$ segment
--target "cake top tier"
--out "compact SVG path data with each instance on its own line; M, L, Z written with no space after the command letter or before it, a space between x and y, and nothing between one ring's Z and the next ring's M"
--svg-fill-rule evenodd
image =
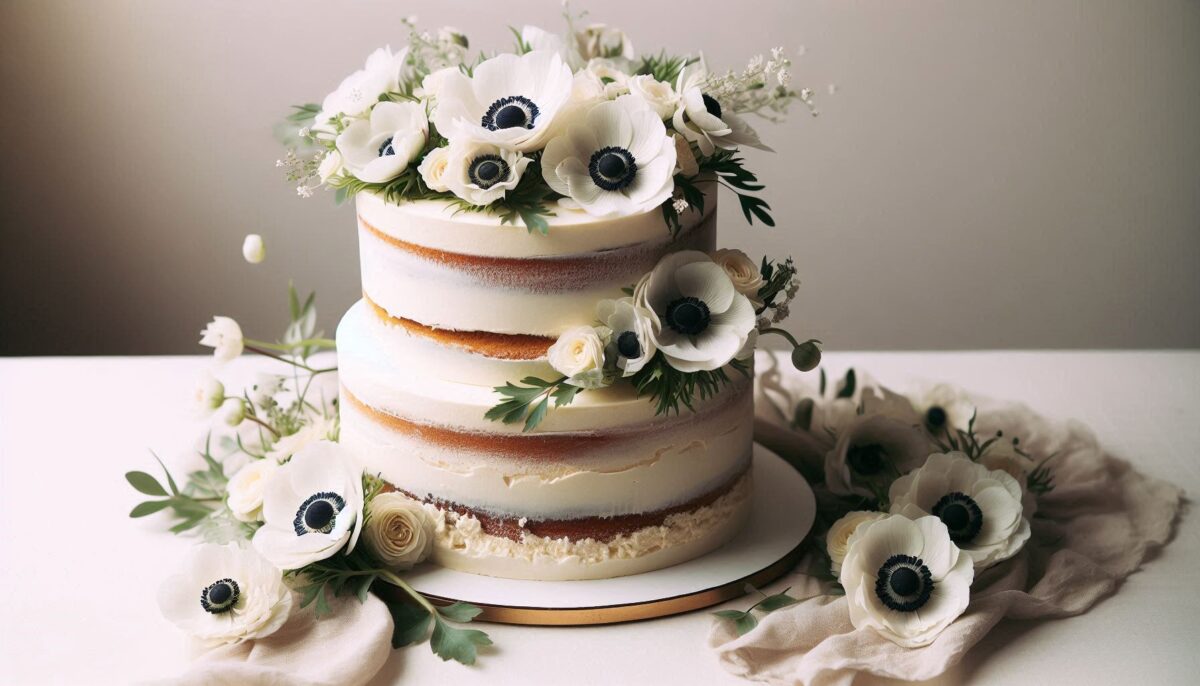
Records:
M739 195L747 221L773 224L768 205L757 194L764 189L738 152L744 147L770 151L744 116L750 113L778 120L795 100L812 107L810 90L790 86L790 61L780 48L753 58L742 72L711 72L702 58L660 52L639 57L623 32L599 24L577 30L570 23L565 36L526 26L511 51L468 52L469 39L450 28L433 35L412 29L408 48L379 48L319 104L302 105L289 120L298 125L298 146L280 163L305 197L322 185L335 189L341 201L370 191L397 205L407 201L439 201L476 216L461 216L462 225L515 224L537 233L589 223L558 212L565 202L580 214L605 220L658 213L669 229L677 231L686 210L704 210L696 180L714 176ZM602 249L585 243L581 250Z

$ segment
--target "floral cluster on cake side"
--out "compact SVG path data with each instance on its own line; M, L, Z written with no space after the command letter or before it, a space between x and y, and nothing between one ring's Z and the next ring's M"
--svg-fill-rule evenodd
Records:
M569 15L567 32L561 36L530 25L513 31L515 41L510 51L471 54L468 37L449 26L433 34L416 30L414 20L406 20L410 43L396 52L387 46L371 53L362 68L347 76L322 102L297 106L290 120L298 129L286 158L277 162L305 198L321 187L334 189L340 202L361 191L373 191L394 202L423 199L444 200L461 211L496 213L506 223L522 222L531 231L548 232L546 217L565 210L605 217L626 216L661 208L666 225L677 232L685 212L703 212L705 199L697 182L712 178L736 192L747 221L774 225L768 204L757 194L763 187L737 154L742 147L770 150L744 117L751 114L777 120L798 100L814 113L811 90L791 87L791 63L781 47L753 58L742 71L712 72L701 55L638 54L624 31L598 23L579 28Z

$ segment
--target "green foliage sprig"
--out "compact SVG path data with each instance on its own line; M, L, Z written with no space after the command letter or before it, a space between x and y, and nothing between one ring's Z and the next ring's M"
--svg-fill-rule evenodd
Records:
M715 175L718 181L736 194L747 222L753 224L755 218L771 228L776 225L770 213L770 205L762 198L749 194L762 191L765 187L758 180L756 175L745 168L743 158L737 156L737 152L732 150L719 150L711 156L698 160L701 175L710 174Z
M567 376L550 382L530 375L520 381L520 387L510 382L493 389L505 399L485 412L485 419L507 423L524 422L523 432L528 432L537 427L545 417L552 399L556 408L570 404L583 388L567 383Z
M786 588L780 593L768 596L747 583L747 591L759 594L763 598L745 611L731 610L724 610L711 613L720 618L733 622L738 636L746 634L757 626L758 620L753 611L757 610L765 614L801 602L797 598L787 595L790 588Z
M646 55L641 57L634 71L635 75L652 75L656 80L674 85L680 74L687 66L698 61L699 58L671 55L662 50L658 54Z
M640 396L648 396L654 404L657 415L679 414L681 406L694 411L694 401L707 399L715 395L731 381L724 368L706 371L682 372L671 366L661 352L657 352L645 366L630 378ZM744 376L749 376L749 366L745 361L734 360L728 365Z
M126 481L138 492L158 499L144 501L136 505L129 513L130 518L141 518L169 508L177 521L168 529L173 533L179 534L199 528L207 539L227 540L241 536L248 537L257 529L258 525L237 521L225 505L228 479L220 462L213 457L210 447L211 435L200 454L205 463L205 469L194 471L188 474L182 489L158 456L154 455L165 476L166 487L150 474L142 471L130 471L125 474Z

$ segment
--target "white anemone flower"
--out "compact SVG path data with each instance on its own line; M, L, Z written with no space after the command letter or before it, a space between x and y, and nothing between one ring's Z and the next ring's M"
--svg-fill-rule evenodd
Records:
M556 117L571 95L573 78L571 70L557 53L546 51L534 51L523 55L502 54L481 63L474 68L472 77L456 71L440 74L436 87L437 104L432 118L438 130L452 141L465 137L525 152L541 149Z
M206 346L214 348L214 357L221 362L226 362L240 356L244 349L244 341L242 332L239 325L234 319L223 316L216 316L201 333L200 344Z
M345 169L360 180L370 183L380 183L395 180L419 155L427 141L428 123L423 105L413 102L381 102L372 109L369 119L354 120L336 139L337 150L341 155Z
M458 197L474 205L486 206L505 196L507 192L515 188L531 159L514 150L482 141L467 139L452 140L447 150L445 167L441 174L440 182Z
M349 458L338 444L326 441L309 444L274 473L263 493L263 526L254 533L253 542L255 549L277 567L286 570L293 570L330 557L344 548L348 554L353 551L361 532L364 501L361 470L353 467Z
M970 557L961 553L952 541L945 525L937 517L924 517L914 520L899 516L890 516L877 520L859 524L848 541L847 551L839 572L839 579L846 592L851 622L858 629L869 627L885 638L903 647L912 648L928 645L967 608L974 572Z
M936 437L944 437L948 431L956 437L955 431L966 431L975 412L975 408L962 391L952 386L944 384L938 384L922 389L913 395L911 401L926 429Z
M1001 470L991 470L973 461L961 452L930 455L924 466L897 479L889 490L890 512L912 518L933 515L945 524L954 543L973 560L976 569L982 569L1012 557L1021 549L1030 536L1030 524L1023 512L1021 487L1014 477Z
M654 318L654 342L671 366L683 373L717 369L729 363L745 346L755 323L753 306L745 296L739 294L723 268L701 251L679 251L663 257L651 272L642 278L635 289L634 298L636 304L649 312Z
M628 377L640 371L656 352L653 314L644 308L635 304L631 297L617 300L603 300L597 306L597 318L612 332L605 358L612 361L623 377Z
M594 105L568 127L566 133L551 140L542 156L542 173L547 183L553 190L571 198L587 213L594 216L625 216L654 209L670 198L674 188L675 146L658 116L640 99L628 95Z
M835 445L826 455L824 467L826 484L831 493L840 495L881 496L884 488L897 477L923 464L933 449L926 435L910 424L881 414L856 415L846 423L845 428L838 432Z
M400 79L408 53L407 46L394 54L388 46L376 50L369 56L363 69L358 70L347 76L334 91L327 95L323 101L321 112L315 117L313 125L315 129L324 129L330 120L339 114L355 117L364 113L379 101L379 96L387 92L398 91Z
M756 132L737 114L731 110L722 107L719 101L702 90L709 75L702 60L685 68L680 74L676 89L679 96L679 105L673 115L673 125L676 131L698 146L704 156L712 155L716 149L735 149L740 146L746 146L771 151L769 147L762 144Z
M281 572L253 550L234 544L221 545L204 544L193 548L180 572L166 579L158 590L158 602L163 616L183 630L209 647L266 637L276 632L285 624L293 608L293 595L283 581Z

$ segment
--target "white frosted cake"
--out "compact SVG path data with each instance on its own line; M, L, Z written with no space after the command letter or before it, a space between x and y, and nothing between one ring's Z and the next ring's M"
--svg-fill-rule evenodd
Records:
M367 192L357 197L363 297L344 317L337 332L341 384L341 442L362 461L364 468L433 510L438 523L434 562L448 567L493 576L539 579L603 578L643 572L679 563L711 551L737 533L749 507L753 407L750 378L735 372L721 392L693 402L694 411L662 414L629 383L590 391L550 413L533 431L484 418L499 399L493 386L528 377L555 378L546 351L568 328L595 323L595 302L619 297L671 251L714 249L716 196L703 213L690 212L674 239L658 209L629 216L600 219L579 211L561 210L551 217L548 235L535 234L486 214L458 213L439 200L391 204Z

